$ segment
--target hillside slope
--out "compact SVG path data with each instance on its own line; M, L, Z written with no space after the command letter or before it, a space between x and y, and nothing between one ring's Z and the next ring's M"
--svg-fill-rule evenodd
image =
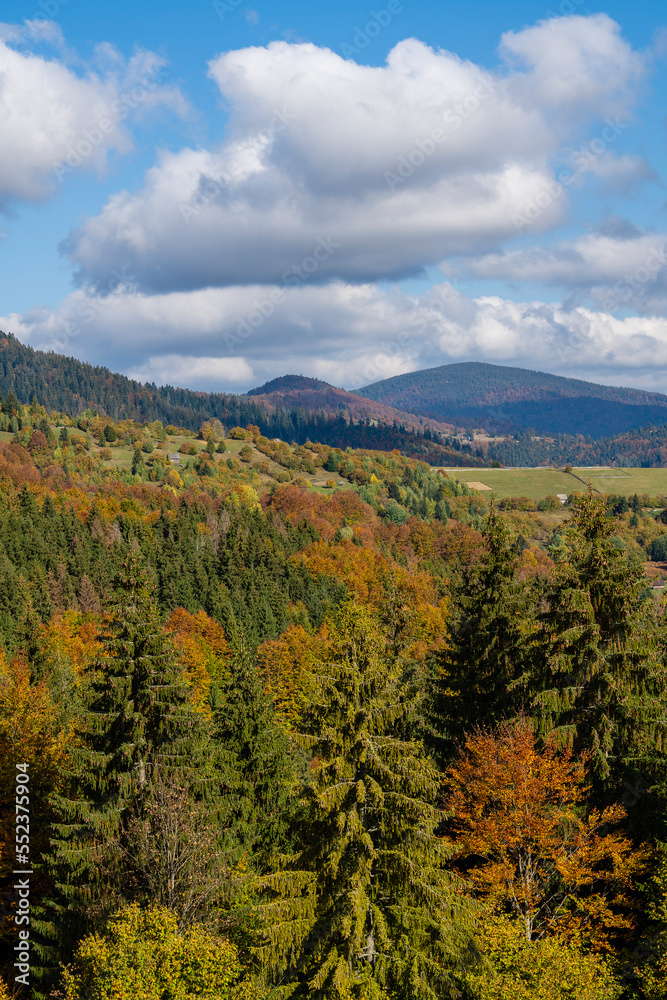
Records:
M541 433L583 434L593 437L622 433L632 428L667 423L667 395L639 390L599 385L591 382L522 369L475 362L463 362L396 376L359 389L358 395L405 410L461 426L476 426L501 432L530 427Z
M386 450L399 449L402 453L436 465L482 465L484 461L467 446L449 447L440 443L440 432L449 429L427 418L401 413L385 405L366 401L357 396L313 380L318 386L317 392L302 386L291 395L285 391L262 395L211 394L167 386L140 383L101 367L94 367L71 357L38 351L24 345L11 335L0 333L0 393L6 398L11 391L20 403L29 403L35 396L48 410L77 415L88 409L104 413L115 420L130 419L145 423L160 420L164 424L196 430L207 420L217 417L226 427L256 425L265 436L303 444L309 439L343 449L347 447ZM294 385L300 384L301 376L288 376Z
M451 424L396 408L383 402L361 396L333 386L323 381L305 376L287 375L272 380L260 387L250 390L246 395L266 406L270 410L276 407L287 409L296 406L311 412L321 412L338 415L342 412L355 421L364 420L377 421L385 425L400 424L410 431L418 431L426 427L439 433L450 434L455 432L455 427Z

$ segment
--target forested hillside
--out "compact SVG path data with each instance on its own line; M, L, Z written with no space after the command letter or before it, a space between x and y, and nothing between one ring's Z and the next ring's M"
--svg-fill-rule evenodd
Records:
M58 354L36 351L23 345L12 336L0 333L0 393L14 396L20 403L28 403L35 397L47 408L77 415L89 407L116 420L129 419L144 422L159 421L196 430L205 420L217 419L230 426L251 423L258 426L265 435L303 444L310 438L341 448L349 447L390 449L399 448L402 452L434 464L483 465L478 457L441 444L439 435L428 426L429 422L382 407L385 422L372 419L362 406L349 413L339 402L329 406L318 398L315 410L304 408L302 398L297 405L288 399L283 407L270 397L256 398L231 394L210 394L167 386L145 385L103 368L92 366ZM346 397L353 395L328 387Z
M473 489L398 453L272 441L256 425L226 426L212 418L193 433L180 426L111 420L90 410L72 416L8 397L0 409L0 889L0 977L21 996L98 1000L125 997L257 1000L272 998L456 998L460 1000L661 998L667 978L666 636L663 609L649 580L667 569L667 498L572 495L564 509L554 497L530 508L503 500L502 511Z
M539 433L553 434L588 435L594 438L613 435L650 424L667 423L667 395L602 385L525 369L474 362L463 362L392 377L357 390L360 395L405 410L464 427L483 427L489 431L513 432L521 428L533 428Z
M652 468L663 467L667 464L667 423L659 426L650 425L625 432L612 437L600 437L595 439L581 435L557 435L553 437L526 433L494 439L472 447L472 453L481 458L494 461L507 466L569 465L584 466L602 465ZM454 439L445 439L452 446Z

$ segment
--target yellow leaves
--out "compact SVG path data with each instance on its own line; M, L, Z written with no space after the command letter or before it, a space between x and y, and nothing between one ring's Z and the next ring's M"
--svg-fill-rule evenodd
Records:
M17 762L30 764L31 781L55 777L65 756L68 734L58 729L56 709L44 681L31 686L29 665L22 657L17 657L7 663L3 657L2 672L0 676L0 773L4 781Z
M176 915L166 908L154 907L144 910L133 904L113 919L105 935L92 935L82 940L75 957L75 964L63 974L65 1000L193 1000L197 997L214 997L218 1000L257 1000L267 994L244 976L237 949L233 943L212 935L199 926L179 933Z
M13 853L15 834L15 817L14 804L16 769L17 763L28 764L29 788L33 807L63 781L63 767L71 737L70 729L60 729L58 715L45 682L31 685L29 666L23 657L17 657L7 662L4 655L0 655L0 803L4 804L0 812L0 876L5 875L13 868ZM46 826L38 829L33 841L33 850L37 851L47 832Z
M483 960L478 969L468 972L464 979L473 1000L614 1000L621 992L620 987L603 960L596 956L584 953L574 944L568 944L560 940L547 938L532 942L527 941L522 922L487 914L482 921L478 934Z
M60 666L69 665L78 678L95 661L103 655L103 646L98 637L104 623L103 616L90 614L82 615L79 611L69 610L55 616L45 625L39 627L39 642L41 653L49 672Z
M265 681L267 692L272 696L278 714L292 730L298 729L302 714L307 704L312 678L316 665L325 655L330 646L328 626L324 625L315 636L311 635L300 625L291 624L278 640L265 640L258 649L257 659L259 670Z
M247 483L236 483L233 490L229 495L229 500L234 504L241 507L249 509L260 509L259 497L255 489Z

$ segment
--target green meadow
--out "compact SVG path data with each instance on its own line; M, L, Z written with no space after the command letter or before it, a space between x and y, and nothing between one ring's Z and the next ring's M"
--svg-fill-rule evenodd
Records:
M612 493L630 496L634 494L667 495L667 468L573 468L572 474L556 468L485 469L465 469L457 468L444 470L452 477L468 483L481 483L500 498L515 496L526 496L532 499L540 499L549 494L568 494L585 489L589 482L595 490L604 493Z

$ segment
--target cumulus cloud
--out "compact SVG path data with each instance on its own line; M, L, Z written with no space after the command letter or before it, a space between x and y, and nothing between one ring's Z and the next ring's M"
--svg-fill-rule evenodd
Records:
M191 388L207 391L213 385L222 385L229 387L244 383L246 387L253 381L253 370L243 358L233 357L195 357L176 354L149 357L143 365L128 370L127 376L142 382L152 382L162 385L186 385Z
M251 283L287 283L323 237L339 245L310 275L317 281L364 282L413 274L456 253L488 253L516 234L515 218L554 181L550 160L592 123L627 114L644 71L644 60L621 38L618 26L605 15L555 19L503 38L501 52L507 63L494 74L445 51L435 51L414 38L400 42L389 54L385 66L362 66L315 45L280 42L226 53L211 61L210 72L231 112L227 137L221 147L163 152L138 193L119 192L64 244L84 283L104 284L110 270L128 261L142 290L159 292ZM567 196L541 209L535 230L553 227L567 211ZM627 178L631 169L625 164L615 170Z
M627 114L638 88L643 81L645 68L643 56L633 50L622 38L620 26L604 13L588 17L572 17L554 18L518 32L507 32L501 38L501 52L509 63L515 65L517 71L510 82L512 91L520 101L535 103L542 108L548 108L567 128L573 114L583 109L594 108L600 117Z
M50 58L21 47L24 42L46 42L61 51L64 43L59 27L53 21L27 22L26 28L3 24L0 35L0 134L2 138L2 155L0 159L0 207L14 199L37 201L51 193L57 184L79 167L103 172L109 152L126 153L133 148L127 121L158 106L165 106L179 114L186 114L187 106L178 88L162 81L165 61L150 51L138 51L128 61L108 46L98 48L95 65L80 76L66 64L62 54Z
M573 308L537 301L513 302L493 295L471 299L446 282L417 297L371 284L334 283L285 289L277 286L250 286L148 295L125 283L100 296L91 289L75 291L56 311L40 309L21 315L0 317L0 329L8 330L33 347L69 353L145 380L213 391L242 391L285 372L305 373L351 389L400 373L456 361L480 360L554 372L616 384L646 385L667 392L667 319L635 316L620 319L602 311L579 306Z
M573 241L564 241L550 247L538 247L487 255L446 266L445 271L450 274L462 273L481 278L568 288L594 304L608 310L630 307L648 315L667 311L667 234L644 231L615 218L596 230Z

